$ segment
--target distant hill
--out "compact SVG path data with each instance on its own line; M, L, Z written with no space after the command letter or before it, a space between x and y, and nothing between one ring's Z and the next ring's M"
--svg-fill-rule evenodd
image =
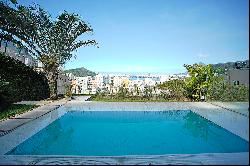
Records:
M249 60L244 60L246 61L242 61L230 62L224 63L212 64L212 65L216 70L216 68L227 69L232 69L239 68L237 69L242 68L249 68Z
M87 69L83 67L79 68L66 70L65 69L64 73L71 73L75 76L80 77L91 76L93 76L98 75L96 73Z

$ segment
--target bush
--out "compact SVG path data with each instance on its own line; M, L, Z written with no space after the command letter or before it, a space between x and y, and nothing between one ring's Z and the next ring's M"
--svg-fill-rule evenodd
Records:
M213 80L211 88L209 90L208 100L213 101L226 101L224 102L231 101L249 101L249 87L242 85L235 85L231 84L228 82L224 81L224 79L220 77L218 77Z
M214 78L214 71L211 65L195 64L191 65L184 65L184 66L187 70L190 76L191 77L189 77L185 79L185 95L190 99L194 101L199 101L201 100L201 96L207 96L207 88L208 90L211 86L211 83Z
M40 73L38 73L18 60L16 60L10 57L5 55L4 53L0 53L0 67L1 65L0 72L0 110L7 106L11 103L23 100L38 100L45 99L49 97L49 87L48 82L44 74Z
M66 92L65 96L68 97L72 97L72 85L66 85L65 88L66 88Z
M162 90L165 90L165 92L162 92L161 95L164 99L179 101L183 101L187 100L185 94L185 84L184 80L180 80L176 79L177 80L173 80L167 81L161 84L157 85L158 88Z

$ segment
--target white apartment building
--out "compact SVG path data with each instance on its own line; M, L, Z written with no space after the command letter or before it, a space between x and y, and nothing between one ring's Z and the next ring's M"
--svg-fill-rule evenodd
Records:
M76 79L76 77L71 73L67 73L65 74L69 79L71 81Z
M85 76L87 77L75 77L73 81L72 79L73 88L72 86L72 93L77 94L95 94L98 88L102 87L103 81L102 77L100 76L95 77L89 76Z
M160 78L160 83L161 83L165 82L169 80L169 75L161 75Z
M120 87L122 85L124 77L120 76L114 76L113 81L113 86L116 87Z
M95 77L94 75L94 77L88 76L88 83L87 81L88 85L87 83L88 88L87 91L88 89L88 94L95 94L97 90L97 81Z
M150 78L145 78L144 83L145 85L150 86L155 86L156 83L157 82L152 79Z
M100 74L97 74L95 77L97 87L95 88L98 88L103 89L104 83L104 76Z
M75 77L75 79L72 75L68 74L69 77L72 78L73 87L72 92L76 94L94 94L97 92L106 92L114 94L118 92L121 86L125 86L125 88L128 88L129 92L133 92L131 93L138 96L138 93L143 94L145 87L154 87L156 84L165 82L166 81L174 79L179 79L185 77L183 76L176 75L172 75L150 76L145 76L141 77L139 76L135 77L131 77L130 81L130 76L124 75L115 75L110 74L106 75L98 74L95 76L79 77ZM154 93L156 94L161 93L155 89ZM133 79L136 78L138 79Z
M110 91L114 93L117 93L118 92L120 87L124 85L125 85L126 89L129 83L129 78L126 76L114 76L112 77L111 78L111 83L109 84L114 84L110 86Z
M77 94L95 94L96 92L97 84L95 78L90 77L92 76L87 76L85 77L75 77L75 80L71 81L73 82L72 93Z
M11 42L1 41L0 51L6 53L6 55L7 55L15 59L20 61L26 65L32 67L36 68L39 67L40 64L38 60L37 60L29 54L28 50L23 48L17 48L17 46Z
M88 83L87 85L88 81L88 77L75 77L76 85L74 91L76 94L86 94L87 92L87 91L88 85L87 87Z
M142 93L143 85L143 80L130 80L128 86L128 91L133 93L133 95L138 95L138 91L140 95Z

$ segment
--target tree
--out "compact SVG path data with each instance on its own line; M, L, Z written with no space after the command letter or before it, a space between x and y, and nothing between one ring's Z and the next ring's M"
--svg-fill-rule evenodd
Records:
M185 84L184 80L176 79L174 80L170 80L156 86L158 87L158 88L162 90L169 91L169 95L168 95L171 99L178 100L178 101L181 100L185 99L184 93L185 95L185 90L184 88ZM168 94L167 92L166 96Z
M119 87L118 94L117 92L118 97L124 98L128 95L128 91L126 87L125 88L125 84L123 84Z
M114 90L113 92L114 88L113 90L114 87L114 81L112 79L110 85L110 91L112 97L113 95Z
M11 1L14 5L14 7L12 7L6 2L1 1L0 4L0 38L1 42L5 41L7 47L8 42L12 42L14 44L18 47L25 48L29 50L31 54L32 52L27 48L32 48L34 47L34 43L32 41L34 34L35 30L35 26L34 21L32 17L28 17L31 13L32 7L28 7L28 8L21 5L17 5L17 3L15 0L11 0Z
M144 87L144 91L143 91L144 93L144 97L148 99L148 100L152 97L152 93L153 89L148 85L145 85Z
M133 88L134 92L133 95L140 96L140 93L139 88L137 84L134 84Z
M38 46L40 50L39 60L44 64L44 69L46 73L47 77L49 81L51 92L51 97L56 99L57 95L57 86L58 72L58 68L66 63L73 56L72 52L82 46L93 45L97 44L95 40L77 41L78 37L85 33L93 31L85 22L81 20L77 14L71 14L65 11L60 15L58 17L56 21L51 21L50 16L46 14L40 9L39 10L37 20L39 26L37 30L38 34L35 41Z
M1 38L6 39L13 41L23 47L27 48L30 53L43 63L46 76L49 82L50 88L50 96L53 100L57 98L57 81L58 77L59 67L64 65L67 61L71 59L75 50L82 46L95 45L97 44L95 40L88 40L86 41L78 40L79 37L86 33L93 32L93 29L82 20L79 15L75 14L71 14L66 11L59 15L56 20L53 20L49 14L41 8L36 6L28 7L18 6L16 10L1 2L1 9L4 9L3 15L0 17Z
M225 81L223 77L219 76L215 77L214 78L209 89L208 90L208 100L215 101L249 101L249 87L248 87L244 85L235 85L231 84L227 81Z
M214 77L214 71L212 67L212 65L204 65L198 64L188 65L184 64L184 68L185 66L190 76L189 78L186 78L185 83L185 88L187 97L193 100L197 101L201 99L201 96L207 96L208 92L208 90L211 86L212 81Z

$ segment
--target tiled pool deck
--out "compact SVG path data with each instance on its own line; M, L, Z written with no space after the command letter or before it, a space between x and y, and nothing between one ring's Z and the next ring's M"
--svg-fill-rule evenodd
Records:
M109 110L118 111L152 111L175 110L192 110L205 118L228 130L246 140L249 141L249 103L243 102L228 103L216 102L211 103L205 102L94 102L82 101L87 99L87 97L82 97L81 100L75 100L69 101L63 100L42 106L24 114L17 116L16 119L12 119L0 122L0 164L70 164L150 164L213 164L249 164L249 152L239 153L219 153L197 154L176 154L145 156L111 156L103 157L95 156L91 157L77 156L31 156L21 155L17 156L11 155L3 155L7 152L42 129L64 114L71 106L74 110L85 111L105 111ZM65 106L55 109L63 104Z

